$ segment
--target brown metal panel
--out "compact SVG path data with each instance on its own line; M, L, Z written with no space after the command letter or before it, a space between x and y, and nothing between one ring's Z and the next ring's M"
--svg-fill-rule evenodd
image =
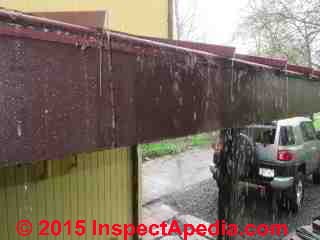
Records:
M36 159L51 159L75 152L89 150L97 147L97 122L97 82L98 84L97 73L98 60L97 49L90 49L83 51L75 46L51 43L26 39L16 39L2 36L0 40L1 58L7 60L2 62L1 72L2 80L1 88L2 96L1 126L4 130L0 136L2 144L8 147L1 148L1 161L9 160L18 162Z
M54 154L58 156L63 156L66 152L71 153L79 150L84 151L97 146L97 121L98 117L97 112L97 68L98 64L97 49L89 49L82 51L73 46L59 45L49 45L45 43L32 42L30 48L30 56L26 59L38 73L33 80L32 85L36 92L43 94L34 100L34 104L40 104L39 108L35 112L33 108L32 116L41 116L42 122L39 126L44 128L38 132L44 134L40 137L33 136L33 140L44 139L45 143L44 149L46 158L50 158ZM43 158L43 154L36 149L31 154L39 153L33 159ZM38 64L36 64L30 59L38 59ZM36 125L33 129L36 130Z
M205 51L215 54L222 57L228 58L232 58L234 57L235 49L236 48L232 47L217 45L211 44L199 43L184 41L179 41L177 44L178 46Z
M195 56L180 53L173 55L169 53L164 53L161 57L143 56L139 59L140 70L137 75L135 87L136 88L137 124L137 136L140 142L152 141L168 137L177 137L202 131L206 128L207 120L209 120L209 115L215 115L210 127L219 125L218 104L213 96L213 92L218 91L218 85L211 82L216 80L216 70L210 66L204 60ZM212 78L209 78L209 74L212 74ZM217 67L219 63L216 63Z
M167 39L161 38L150 37L138 36L142 38L165 43L173 45L191 49L208 52L216 55L219 56L227 58L233 58L235 54L235 47L226 46L211 44L202 43L178 40Z
M110 50L101 48L102 49L98 49L98 55L99 60L96 67L97 69L97 73L98 85L96 90L98 102L97 113L98 131L97 133L98 137L98 148L114 147L116 145L115 134L115 115L114 91L114 87L112 75L111 70L111 59ZM110 47L107 44L106 47Z
M313 69L308 67L295 65L289 64L287 66L287 70L290 71L303 74L303 75L308 76L312 73Z
M277 68L283 69L285 68L287 64L287 60L285 59L269 58L254 56L242 54L237 54L236 53L235 58L245 60L251 62L262 64L270 66Z
M13 39L2 37L0 45L0 53L2 61L0 63L0 74L1 78L0 91L0 123L1 127L0 134L0 145L1 143L0 155L1 161L6 162L10 161L14 162L18 162L21 155L27 156L32 150L32 142L29 142L31 134L30 123L26 124L25 119L30 118L29 113L31 109L31 94L30 79L24 79L25 72L30 71L24 63L25 59L25 46L24 41L17 39Z
M116 146L127 146L134 145L137 139L136 126L136 109L139 108L136 101L135 96L135 86L137 75L137 63L136 56L134 55L127 54L123 52L113 52L112 63L112 80L113 85L114 105L115 106L113 114L114 114L114 125Z
M267 69L264 68L235 61L232 68L233 76L231 80L225 82L225 87L224 91L226 95L226 117L223 126L226 127L238 127L250 123L265 121L269 121L274 119L278 119L281 114L285 114L287 111L287 100L286 102L287 92L286 79L280 71Z
M288 107L295 107L296 99L288 99L288 80L285 72L263 65L239 60L223 58L207 52L152 41L117 33L107 33L92 32L81 27L59 24L46 20L18 15L16 20L9 18L9 23L16 22L14 26L3 22L6 32L0 27L0 57L5 60L1 61L0 76L0 142L3 146L0 150L0 164L12 164L35 160L52 159L79 152L90 152L100 148L111 148L181 136L228 127L236 127L259 121L267 121L288 115ZM305 81L306 89L313 88L310 92L304 91L303 98L305 103L318 102L319 96L317 90L320 83ZM306 113L305 109L297 109L295 113ZM318 110L318 105L312 104L312 111ZM5 18L5 14L0 11L0 20ZM296 91L300 85L292 85ZM64 30L72 30L72 34ZM27 23L33 27L23 25Z
M312 80L304 78L289 77L288 82L288 88L289 104L290 102L289 109L289 114L292 116L299 114L307 114L319 112L319 100L314 96L320 96L320 87L319 80Z

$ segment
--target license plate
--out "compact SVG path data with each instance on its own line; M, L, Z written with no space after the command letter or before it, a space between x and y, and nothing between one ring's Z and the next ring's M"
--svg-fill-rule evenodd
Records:
M274 175L274 169L263 168L259 168L259 175L260 175L264 177L274 177L275 173Z

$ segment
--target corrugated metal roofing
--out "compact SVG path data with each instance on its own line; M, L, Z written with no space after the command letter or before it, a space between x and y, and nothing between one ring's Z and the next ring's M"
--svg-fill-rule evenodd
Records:
M261 57L249 55L241 54L236 54L235 57L237 59L241 59L246 61L253 62L257 63L274 67L278 68L283 69L286 67L287 63L287 59L283 59L271 58Z

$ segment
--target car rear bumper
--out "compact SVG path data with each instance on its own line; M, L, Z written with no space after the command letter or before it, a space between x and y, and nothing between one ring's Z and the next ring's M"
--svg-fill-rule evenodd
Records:
M289 188L293 186L294 182L294 177L274 177L272 181L270 182L270 186L274 189L280 190L284 190Z
M266 187L271 187L272 189L279 190L285 190L293 186L294 182L294 177L288 176L289 177L281 176L276 176L278 177L274 177L272 180L268 181L261 181L256 182L250 181L250 183L248 182L246 182L246 186L254 188L259 189ZM209 166L210 172L211 172L214 179L217 179L218 175L218 171L214 164L212 164ZM240 181L244 184L245 182Z

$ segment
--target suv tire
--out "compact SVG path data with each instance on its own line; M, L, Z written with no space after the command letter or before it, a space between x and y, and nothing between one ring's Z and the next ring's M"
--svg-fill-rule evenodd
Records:
M318 167L317 171L316 169L314 173L313 171L312 177L313 183L316 184L320 184L320 170Z
M294 184L292 188L292 194L290 203L290 207L293 212L293 213L297 213L301 208L303 203L304 195L304 176L302 172L298 172L294 180Z

